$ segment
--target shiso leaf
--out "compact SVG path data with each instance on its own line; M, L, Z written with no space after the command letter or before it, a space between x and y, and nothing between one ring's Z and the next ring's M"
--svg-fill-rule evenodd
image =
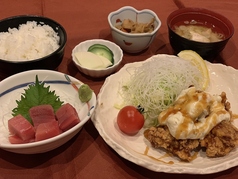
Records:
M38 77L36 74L35 83L29 85L28 89L24 89L25 93L22 94L20 100L16 100L17 106L17 107L12 110L12 115L15 116L19 114L20 114L26 118L31 124L32 122L32 121L29 114L29 109L32 107L40 105L47 104L51 105L53 107L54 111L56 111L61 107L64 102L60 100L59 95L58 97L55 93L55 91L50 91L50 86L44 87L45 83L43 82L39 82Z

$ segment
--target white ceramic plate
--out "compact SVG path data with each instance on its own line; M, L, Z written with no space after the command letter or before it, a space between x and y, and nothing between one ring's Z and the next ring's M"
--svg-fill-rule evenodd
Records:
M99 93L97 102L98 102L95 112L92 117L92 120L95 126L107 144L113 148L119 155L136 164L157 172L176 173L206 174L222 171L232 167L238 165L238 147L225 157L217 158L210 158L206 157L204 152L199 152L199 153L196 159L189 163L179 161L178 158L169 156L161 150L150 147L148 152L145 156L145 151L150 144L148 142L143 136L143 129L136 136L128 136L120 132L116 124L116 118L118 111L114 106L116 103L120 102L120 95L118 93L120 82L126 80L129 76L128 69L132 69L148 61L138 62L125 65L119 72L107 78ZM237 85L238 77L238 71L231 67L225 66L221 64L212 64L207 61L207 64L210 74L211 83L207 91L213 94L219 94L223 91L227 93L228 100L231 104L231 109L233 113L238 114L238 89ZM147 60L165 58L168 55L158 55L150 58ZM236 120L234 125L238 127L238 120Z
M0 148L9 151L16 153L32 154L33 153L41 153L49 151L54 149L60 146L69 140L79 132L83 126L89 119L94 111L96 103L96 95L93 93L92 99L87 103L82 103L79 99L77 90L83 83L76 79L68 75L58 72L47 70L33 70L24 72L11 76L0 82ZM80 123L70 129L59 135L42 141L29 143L25 144L10 144L8 139L9 133L8 129L7 122L12 116L11 113L12 109L17 106L16 100L20 100L22 94L29 84L35 82L36 75L38 75L38 79L45 82L45 87L50 85L50 91L55 91L55 94L59 96L61 101L67 102L74 106L78 114L81 121Z

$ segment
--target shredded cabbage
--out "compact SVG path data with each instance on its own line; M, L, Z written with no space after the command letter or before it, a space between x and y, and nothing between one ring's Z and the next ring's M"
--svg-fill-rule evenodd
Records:
M190 86L194 86L198 89L202 89L202 84L203 78L201 72L191 63L178 57L172 56L165 56L153 56L151 60L134 69L134 73L130 75L130 77L128 81L122 83L122 85L119 90L123 100L123 105L130 105L137 106L139 105L144 108L145 127L155 126L158 122L158 116L160 112L168 108L175 100L182 90L186 89Z

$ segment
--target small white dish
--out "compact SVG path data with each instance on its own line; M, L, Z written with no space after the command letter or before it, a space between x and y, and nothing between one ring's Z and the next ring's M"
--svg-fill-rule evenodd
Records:
M114 43L106 40L100 39L91 39L93 40L89 40L82 42L75 46L75 47L72 51L72 59L74 63L79 70L81 72L89 76L96 78L104 77L109 75L117 70L117 69L121 63L123 58L123 53L120 47ZM89 69L84 67L80 65L76 58L74 54L77 52L86 52L91 45L95 45L93 44L99 44L107 46L113 53L114 57L114 64L111 66L104 69Z
M54 149L62 145L68 141L78 133L86 122L90 119L91 116L94 111L96 103L96 96L94 92L92 98L88 103L83 103L79 100L77 88L84 83L66 74L64 74L59 72L47 70L32 70L30 71L22 72L9 77L0 82L0 148L11 152L24 154L28 154L43 153ZM7 122L12 116L12 109L17 106L16 100L20 100L21 95L30 83L34 83L37 74L39 81L44 81L46 86L50 86L50 91L55 91L55 94L59 96L61 101L64 101L64 103L70 103L76 110L78 114L81 121L77 125L57 136L41 141L23 144L11 144L8 139L9 133Z
M130 6L125 6L113 12L111 12L108 16L108 22L110 26L112 35L114 42L118 45L125 51L131 53L137 53L142 51L148 48L153 41L161 25L161 22L156 13L148 9L138 10ZM124 32L116 28L115 25L119 23L120 24L122 23L124 19L129 19L133 21L134 22L144 23L148 23L150 22L153 17L155 19L154 24L154 28L153 32L149 33L130 33Z

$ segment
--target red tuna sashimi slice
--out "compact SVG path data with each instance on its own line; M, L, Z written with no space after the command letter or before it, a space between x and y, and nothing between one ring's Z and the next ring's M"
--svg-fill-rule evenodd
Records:
M67 103L63 105L56 111L56 117L59 123L59 127L60 127L62 131L65 131L71 128L80 122L79 116L78 116L77 112L73 106L68 103Z
M37 128L36 127L35 141L39 141L53 137L58 135L62 132L61 131L59 127L58 121L54 120L56 121L46 122L48 123L43 123L39 124Z
M21 115L20 114L8 120L8 128L11 135L17 135L18 137L24 141L27 141L31 139L34 139L35 133L34 127L32 126L30 122Z
M29 114L32 120L34 127L37 128L39 124L53 121L57 120L55 118L54 110L52 106L47 104L45 105L43 105L35 106L31 108L30 107Z
M9 142L12 144L21 144L33 142L36 140L34 139L26 140L22 140L21 138L16 135L13 135L9 136Z

